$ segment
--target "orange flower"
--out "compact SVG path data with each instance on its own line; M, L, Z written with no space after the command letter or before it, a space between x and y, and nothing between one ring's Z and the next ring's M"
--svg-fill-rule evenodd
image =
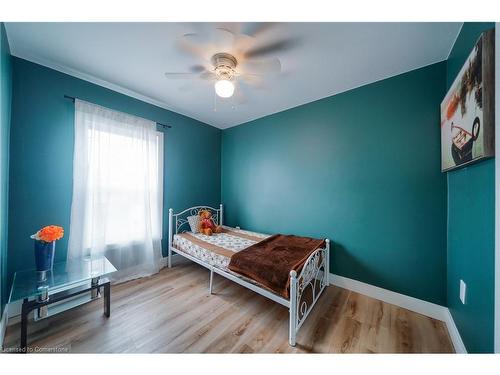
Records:
M42 228L38 233L40 240L47 242L50 242L55 241L61 239L64 235L64 229L59 226L52 225Z

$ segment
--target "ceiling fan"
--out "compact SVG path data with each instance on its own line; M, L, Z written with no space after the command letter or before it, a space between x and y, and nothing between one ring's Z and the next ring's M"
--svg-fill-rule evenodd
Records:
M281 60L271 55L291 49L298 43L298 38L274 39L269 40L269 33L265 33L273 24L264 23L259 25L251 32L233 32L227 28L219 27L201 32L184 34L178 42L178 46L181 51L199 59L200 63L189 68L190 72L166 72L165 76L170 79L193 79L213 83L217 95L222 98L231 98L236 90L239 103L245 102L241 87L247 85L259 88L263 86L264 78L268 75L280 73L281 69Z

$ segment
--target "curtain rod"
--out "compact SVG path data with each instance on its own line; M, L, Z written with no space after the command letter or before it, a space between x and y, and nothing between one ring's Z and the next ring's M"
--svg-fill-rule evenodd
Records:
M171 127L173 126L164 124L157 122L155 123L159 126L161 126L165 128L173 128ZM76 98L65 94L64 97L65 98L70 100L74 102Z

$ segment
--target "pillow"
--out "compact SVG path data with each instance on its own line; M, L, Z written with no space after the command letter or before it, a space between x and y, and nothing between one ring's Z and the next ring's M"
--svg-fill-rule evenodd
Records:
M192 233L199 233L199 228L200 216L198 215L194 215L192 216L188 216L187 219L191 229Z

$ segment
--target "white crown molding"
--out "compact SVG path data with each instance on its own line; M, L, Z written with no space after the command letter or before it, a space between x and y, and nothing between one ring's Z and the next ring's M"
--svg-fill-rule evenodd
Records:
M11 51L11 55L34 63L83 80L111 90L170 111L193 119L207 125L223 130L246 124L253 121L318 101L347 92L388 79L436 64L447 60L442 59L394 74L385 76L375 80L348 87L344 89L340 90L307 102L301 103L261 116L249 119L241 123L227 126L222 126L199 119L195 115L188 113L184 113L179 109L173 107L162 101L158 100L124 87L99 78L94 76L60 64L30 54L17 51Z
M212 126L221 129L218 125L208 123L190 114L184 113L180 110L171 106L164 102L150 97L119 85L110 82L94 76L42 58L25 53L19 53L16 51L12 51L11 55L54 70L71 76L97 85L119 93L136 99L146 103L151 104L174 113L191 118L204 124Z
M362 294L406 309L441 321L445 322L456 353L467 353L467 352L451 314L447 307L436 304L395 292L345 277L334 274L330 274L329 280L330 284Z
M397 77L401 75L409 73L413 71L425 68L440 63L444 62L448 59L439 59L439 60L426 64L413 68L394 74L389 74L375 80L348 87L344 89L337 91L310 101L299 104L294 105L274 112L269 113L263 116L252 118L244 122L233 125L227 126L220 128L220 129L224 130L249 123L269 116L278 114L292 109L310 104L319 101L354 90L389 79Z

